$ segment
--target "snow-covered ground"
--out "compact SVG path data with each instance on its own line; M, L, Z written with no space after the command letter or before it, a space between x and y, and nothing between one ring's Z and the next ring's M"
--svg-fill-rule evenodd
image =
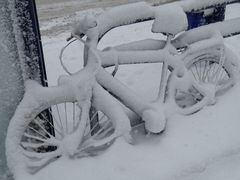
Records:
M190 116L175 116L169 119L167 124L167 128L163 134L159 135L145 135L141 129L133 130L132 134L135 140L135 145L130 145L119 139L107 150L102 154L96 157L92 157L73 160L61 158L49 165L33 176L29 176L29 180L38 179L64 180L68 179L72 180L76 179L95 180L129 180L133 179L144 180L175 180L240 180L240 110L240 81L235 87L219 98L217 104L213 106L206 107L201 111ZM157 89L159 85L160 69L161 65L151 64L153 65L139 65L121 66L117 76L124 83L137 93L147 99L152 100L157 94ZM58 59L60 50L66 43L65 39L69 36L69 32L64 32L54 36L43 36L42 39L49 82L50 85L55 85L57 81L57 77L64 73ZM119 44L126 42L143 39L151 37L158 38L163 38L158 34L152 34L150 30L152 21L118 28L110 32L102 41L99 47L102 48ZM82 45L77 42L65 53L64 59L67 65L72 71L76 71L82 67ZM230 5L227 11L227 18L240 16L240 4ZM240 36L236 36L225 40L226 43L235 48L237 53L240 53ZM61 24L61 21L52 22ZM27 176L23 178L27 180Z

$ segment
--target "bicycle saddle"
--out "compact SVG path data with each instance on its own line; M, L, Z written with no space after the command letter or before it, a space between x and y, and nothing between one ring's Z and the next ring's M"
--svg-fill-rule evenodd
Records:
M187 16L181 7L177 5L167 5L169 4L158 7L157 7L155 15L155 19L152 26L152 32L155 33L161 33L175 35L179 33L180 32L187 30L188 24Z

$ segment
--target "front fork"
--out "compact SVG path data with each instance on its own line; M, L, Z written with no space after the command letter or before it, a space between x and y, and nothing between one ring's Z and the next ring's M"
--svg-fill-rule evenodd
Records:
M166 46L165 44L164 51L165 49L166 56L163 62L161 74L161 78L159 90L157 101L157 103L164 103L165 99L166 91L167 87L168 73L168 68L169 64L168 61L167 57L168 58L167 54L172 53L171 51L173 47L172 48L171 41L172 40L174 36L170 34L168 34L167 37Z

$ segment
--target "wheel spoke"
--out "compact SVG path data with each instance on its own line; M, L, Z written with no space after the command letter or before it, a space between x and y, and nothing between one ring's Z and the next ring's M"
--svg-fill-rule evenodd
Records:
M200 75L196 64L194 64L198 77L197 81L198 80L200 80Z
M198 55L194 57L191 55L185 58L189 58L188 60L186 59L187 64L189 64L188 68L191 73L196 81L198 83L202 85L207 88L210 84L219 86L220 87L215 90L217 91L221 90L221 87L224 88L227 86L223 86L226 84L230 77L228 72L227 71L224 66L226 59L222 50L219 55L219 49L215 48L217 49L213 49L208 52L202 54L198 54ZM203 99L204 95L196 89L195 90L191 88L187 90L182 92L182 91L177 89L175 100L178 105L183 108L186 108L191 106L199 102Z
M94 125L86 135L87 136L89 136L91 133L92 135L92 133L95 129L96 128L100 125L98 124L101 123L104 119L106 116L104 115L98 120L99 122L99 123ZM97 110L92 117L91 120L96 117L97 113L98 114ZM89 123L86 129L90 127L90 123ZM102 129L97 130L99 131Z
M29 172L35 173L36 172L51 162L56 158L61 156L64 154L69 154L76 151L73 156L77 158L79 154L84 154L83 146L88 142L94 141L94 144L90 144L92 149L91 153L84 153L90 155L93 153L97 154L109 146L105 146L105 143L108 143L108 138L114 134L114 129L111 122L105 114L101 112L97 111L93 114L92 119L86 120L90 122L97 117L101 127L92 137L91 134L96 129L96 125L87 131L87 125L90 127L90 123L86 125L84 122L77 119L78 113L77 104L71 104L67 102L62 102L64 103L54 105L50 107L48 107L32 119L27 126L25 130L19 143L19 150L24 158L26 160L24 164L29 170ZM48 130L47 124L50 128L54 128L57 135L53 136ZM71 146L71 143L79 143L77 144L73 144L74 150L66 148L66 144ZM80 113L84 112L86 116L83 117L88 117L87 106L85 111L79 110ZM51 116L52 116L53 122L51 120L45 112L48 110ZM77 140L81 134L84 136L81 140ZM73 140L75 137L77 141Z
M75 127L75 123L76 119L75 114L75 103L73 103L73 108L72 106L73 110L73 124L72 128L73 126L72 130L74 131Z
M55 157L59 155L59 151L58 150L56 151L47 152L43 153L34 152L26 151L24 149L23 154L24 155L29 158L34 159L32 158L37 159L48 158Z
M199 81L202 81L202 79L204 68L203 70L204 64L203 66L204 62L205 61L202 61L202 57L200 57L201 59L201 61L200 61L195 64L197 64L199 68L199 72L200 78L199 76Z
M206 63L206 71L205 69L206 72L204 76L203 82L209 82L208 79L208 74L210 70L211 67L208 60Z
M48 139L48 137L47 137L43 134L38 131L40 130L37 130L29 125L28 128L36 133L42 137L46 139Z
M194 73L192 68L190 69L192 74L193 75L195 80L197 80L195 73Z
M62 127L59 123L59 119L58 121L57 118L54 114L52 110L53 108L52 106L51 110L49 109L50 112L52 117L53 117L54 122L53 122L55 126L56 124L57 126L60 130L59 129L59 133L63 136L63 131ZM54 126L55 130L57 128Z
M24 136L28 138L33 139L44 142L48 142L47 141L46 137L44 140L43 138L32 135L28 134L29 133L24 133L23 137ZM41 136L42 136L42 135L41 134Z
M201 81L204 82L205 82L205 74L207 66L207 62L210 62L208 61L204 61L204 68L203 75Z
M56 105L57 112L58 114L59 120L61 127L61 128L63 131L64 132L63 122L62 121L59 109L58 105Z
M46 134L47 135L51 138L52 137L53 137L45 128L42 124L37 121L37 119L34 119L35 124L37 124Z
M44 120L48 122L48 123L51 127L52 128L56 131L54 132L57 132L62 138L63 136L63 135L61 131L59 130L58 129L56 126L55 127L51 121L50 123L50 121L43 113L38 116L41 116L43 119ZM53 117L53 114L50 115ZM38 118L42 119L40 117ZM56 124L57 124L57 123L56 122Z
M101 134L104 130L108 129L108 127L111 127L111 121L108 121L104 122L102 127L101 128L97 133L92 136L93 138L96 137Z
M47 142L43 143L37 143L33 144L35 143L25 142L21 142L21 145L25 148L32 148L36 149L41 147L51 145L51 144Z
M67 134L68 132L68 121L67 110L67 106L65 101L64 105L65 115L65 130Z

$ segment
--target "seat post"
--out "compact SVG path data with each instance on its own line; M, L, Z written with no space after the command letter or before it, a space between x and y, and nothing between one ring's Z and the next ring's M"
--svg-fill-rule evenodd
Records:
M167 83L167 76L168 64L168 60L166 56L164 60L163 62L161 74L161 79L160 84L158 97L157 101L160 103L164 103L165 99L165 94ZM169 51L168 48L171 43L171 39L172 40L174 36L172 34L168 33L166 35L167 37L167 41L164 49L166 50L166 55L170 52Z

